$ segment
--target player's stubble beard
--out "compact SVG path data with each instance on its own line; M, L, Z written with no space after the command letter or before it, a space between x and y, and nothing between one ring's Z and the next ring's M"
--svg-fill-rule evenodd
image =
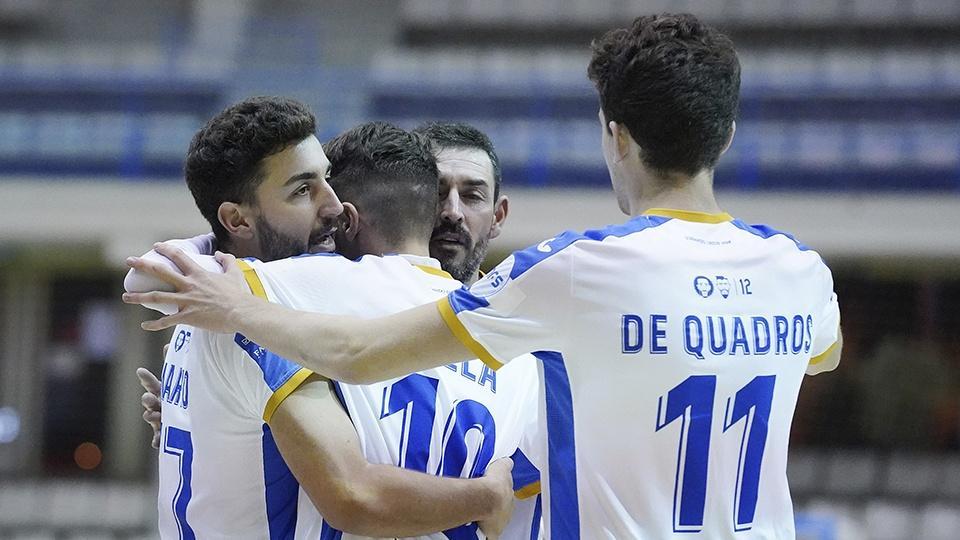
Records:
M282 259L302 254L308 251L308 241L301 239L285 235L272 227L266 219L262 216L258 216L256 220L258 239L262 260L266 262Z
M475 279L479 269L487 254L489 237L483 236L474 244L468 232L464 227L450 224L446 224L438 227L434 234L440 234L446 232L458 232L463 239L463 245L465 252L463 260L458 263L454 262L452 257L438 257L444 270L457 280L465 284L472 283Z

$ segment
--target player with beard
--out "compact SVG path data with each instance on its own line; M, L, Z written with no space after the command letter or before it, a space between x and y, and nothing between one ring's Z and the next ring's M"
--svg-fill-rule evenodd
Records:
M184 320L222 331L243 331L320 372L357 383L448 363L452 357L480 357L496 368L527 350L541 359L548 423L549 456L544 494L548 537L673 538L679 533L697 533L708 538L794 538L796 534L786 472L790 426L802 378L838 367L842 346L839 308L830 271L818 254L789 235L766 225L750 225L720 210L713 189L714 168L734 137L741 68L730 39L688 14L642 16L596 40L588 72L600 96L599 124L603 154L619 206L630 219L602 229L563 233L512 255L469 289L458 290L439 303L380 319L351 319L296 312L258 300L243 288L239 270L224 256L225 273L205 272L175 248L160 248L183 272L182 276L156 265L157 275L177 288L178 293L156 293L139 298L176 302L179 313L143 325L155 331ZM711 280L736 283L735 295L709 294Z
M465 123L433 122L418 127L413 131L431 139L440 175L440 203L435 227L430 245L431 255L441 261L445 270L467 286L478 280L480 267L486 256L489 241L499 236L509 210L509 199L501 193L501 171L498 157L490 140L483 132Z
M485 259L490 239L498 237L508 212L508 198L500 193L501 179L499 160L491 141L483 132L465 123L431 122L420 126L413 132L429 139L440 177L439 203L435 226L430 242L430 256L440 261L442 268L467 286L478 280L480 263ZM518 499L514 514L503 535L507 538L530 537L531 522L538 522L541 506L538 483L532 479L518 482ZM153 447L158 445L162 404L158 398L160 383L147 369L139 369L138 374L146 392L143 396L144 419L154 430ZM359 135L370 132L375 124L368 124L352 129L324 145L331 162L331 174L338 175L338 162L345 164L343 148L347 143L355 144ZM530 427L524 447L532 461L539 461L537 418L531 418ZM514 473L519 479L522 470L536 478L536 471L529 462L516 463ZM338 252L350 258L355 258L364 254L349 248L346 243L338 241ZM391 208L390 201L382 201L374 215ZM190 250L196 253L213 254L213 247L205 246L200 250ZM530 392L536 395L535 381L531 380ZM534 362L533 357L528 355L526 362Z
M160 397L166 403L160 441L160 485L158 499L162 538L225 537L242 538L323 536L332 526L355 533L377 536L407 536L445 529L474 520L489 519L495 533L509 514L513 494L508 460L488 466L488 477L474 480L444 479L383 465L370 465L364 457L353 425L328 388L326 383L247 341L222 343L196 327L178 326L165 362ZM330 165L316 137L314 116L301 104L286 99L254 98L224 110L195 135L187 157L186 178L198 207L210 223L216 237L198 243L217 244L238 254L272 259L306 252L329 253L343 207L327 182ZM420 152L412 159L423 166L408 168L408 177L419 183L432 180L430 192L436 197L436 165L426 148L397 146L393 156ZM246 351L237 361L215 363L208 358L235 358L217 351ZM296 478L281 455L294 457ZM124 285L136 287L136 276L131 276ZM310 475L303 472L304 463L310 463ZM323 513L322 522L313 505Z

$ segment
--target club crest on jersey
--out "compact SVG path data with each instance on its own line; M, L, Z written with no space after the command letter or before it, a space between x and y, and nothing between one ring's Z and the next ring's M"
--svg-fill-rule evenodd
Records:
M174 343L174 348L175 352L179 352L189 343L191 336L191 332L184 330L180 330L180 332L178 333Z
M708 277L700 275L694 278L693 285L697 294L704 298L710 297L714 291L714 284ZM729 287L727 291L729 294Z

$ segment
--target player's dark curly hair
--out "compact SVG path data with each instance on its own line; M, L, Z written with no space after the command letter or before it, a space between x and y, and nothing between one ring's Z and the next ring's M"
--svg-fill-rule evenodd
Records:
M740 65L732 43L727 37L688 14L664 14L637 17L628 28L614 29L593 42L588 74L599 92L601 107L608 122L615 121L625 126L640 148L642 161L664 178L676 173L692 176L702 169L714 167L729 137L738 107L740 79Z
M325 152L331 163L330 185L342 200L353 203L376 227L386 240L396 243L410 237L429 238L432 231L438 204L439 183L437 166L427 138L385 122L368 122L355 127L339 135L324 145Z
M221 246L229 242L228 233L218 219L218 209L223 202L234 202L240 204L254 204L256 189L263 180L262 161L266 158L304 140L316 131L316 118L305 105L294 100L280 97L253 97L232 105L214 117L193 136L186 158L185 175L187 184L202 215L208 220Z
M437 149L452 148L477 149L484 151L488 156L492 165L494 181L494 203L498 199L501 182L501 170L499 160L492 143L488 136L478 129L468 124L457 122L427 122L414 129L414 133L418 133L428 137Z

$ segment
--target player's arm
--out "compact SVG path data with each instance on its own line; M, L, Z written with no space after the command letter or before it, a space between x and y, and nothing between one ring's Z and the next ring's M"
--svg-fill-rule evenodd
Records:
M209 273L173 246L159 246L156 250L177 265L179 272L156 262L132 258L127 264L174 287L176 292L125 293L125 303L177 304L179 312L141 324L145 330L159 330L183 323L222 333L240 333L258 344L313 371L350 384L368 383L477 357L495 369L502 363L532 350L554 350L566 338L569 315L576 310L556 308L556 292L569 290L569 263L560 255L537 267L536 278L525 279L522 287L511 270L515 263L513 255L469 291L459 290L434 305L426 305L378 319L323 315L292 310L251 295L242 273L232 256L220 253L215 256L225 272ZM538 255L523 254L526 270L533 268L532 257L544 258L553 251L530 248ZM486 299L472 294L478 288L485 289ZM474 336L483 336L483 345Z
M329 383L312 376L282 402L268 421L282 456L324 519L337 529L358 535L378 537L399 537L422 535L452 528L468 522L479 521L487 534L497 536L508 519L514 502L509 459L491 464L485 477L474 479L442 478L385 465L371 465L363 455L355 428L335 397Z
M224 273L209 272L195 262L193 257L172 246L160 245L155 250L174 262L177 267L144 258L128 258L128 264L138 273L163 282L167 291L129 292L123 295L124 302L145 305L178 305L178 312L143 324L144 329L159 330L181 324L189 324L220 333L239 333L276 354L333 379L354 384L369 383L459 361L478 357L455 336L434 303L379 319L367 320L354 317L332 316L296 311L253 296L232 256L218 253L215 258L224 269Z

